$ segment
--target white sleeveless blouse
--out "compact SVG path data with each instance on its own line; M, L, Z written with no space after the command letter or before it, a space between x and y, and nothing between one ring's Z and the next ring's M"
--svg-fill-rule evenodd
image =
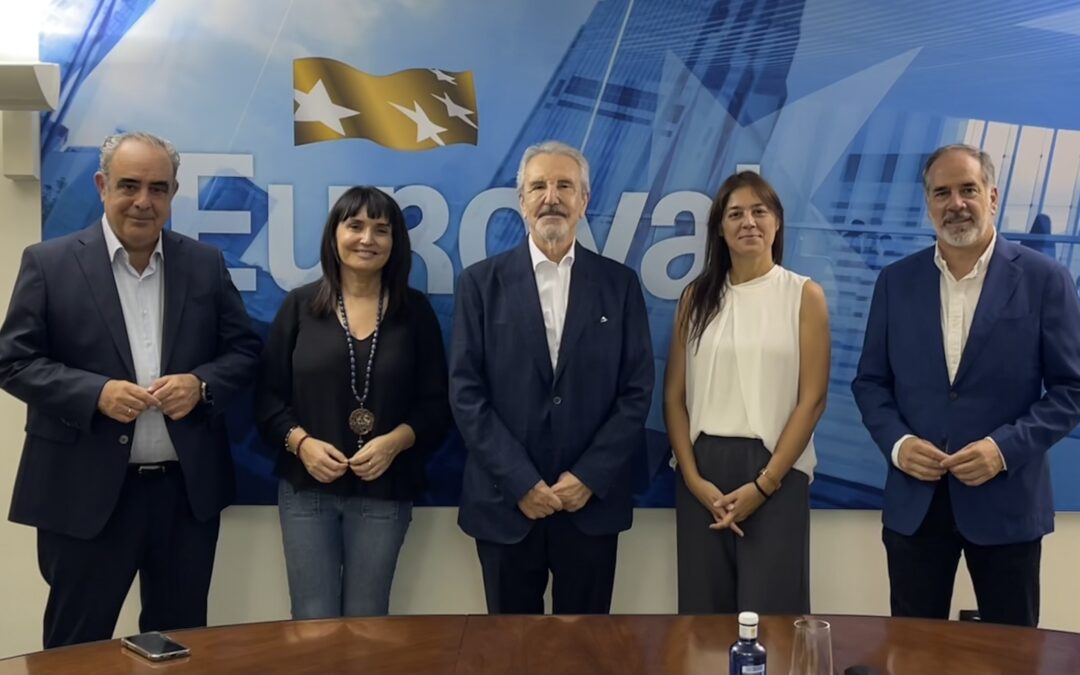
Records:
M703 332L699 348L692 343L687 344L686 389L691 443L702 433L716 436L759 438L769 452L773 452L785 425L797 402L800 357L799 344L799 318L803 286L809 278L775 265L768 273L754 280L733 286L728 282L720 310ZM793 467L812 479L816 460L812 435L806 448Z

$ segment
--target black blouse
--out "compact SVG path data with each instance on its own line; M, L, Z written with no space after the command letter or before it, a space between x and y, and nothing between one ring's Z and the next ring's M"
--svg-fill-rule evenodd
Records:
M350 371L345 332L335 313L315 317L310 306L320 281L297 288L287 295L271 327L263 354L255 407L257 424L266 444L279 452L275 472L298 489L318 489L339 494L354 494L386 499L414 500L425 491L425 464L443 440L450 422L446 358L439 323L425 295L409 287L404 305L385 315L380 327L366 407L375 414L375 428L368 438L388 433L404 422L415 431L416 444L398 455L384 474L374 481L364 481L348 470L340 479L326 485L312 478L298 458L285 450L284 441L289 429L298 424L314 437L332 444L348 458L357 452L357 437L348 427L348 416L358 405L349 383ZM352 341L356 350L356 391L362 396L366 366L372 341L370 337Z

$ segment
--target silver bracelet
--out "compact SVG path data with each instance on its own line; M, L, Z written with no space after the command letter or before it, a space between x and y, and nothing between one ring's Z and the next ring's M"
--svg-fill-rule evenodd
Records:
M295 454L289 447L288 441L292 433L296 430L300 428L300 425L295 425L290 427L284 436L284 440L283 442L285 451L290 454Z

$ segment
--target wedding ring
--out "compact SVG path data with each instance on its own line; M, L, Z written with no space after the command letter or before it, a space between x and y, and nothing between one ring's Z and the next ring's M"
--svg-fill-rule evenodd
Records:
M134 410L130 407L128 407L127 410L127 414L130 415L134 415Z

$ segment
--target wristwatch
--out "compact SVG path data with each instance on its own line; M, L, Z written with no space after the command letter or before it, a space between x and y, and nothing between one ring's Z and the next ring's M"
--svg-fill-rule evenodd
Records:
M206 381L200 380L200 396L202 402L208 405L213 405L213 398L211 394Z

